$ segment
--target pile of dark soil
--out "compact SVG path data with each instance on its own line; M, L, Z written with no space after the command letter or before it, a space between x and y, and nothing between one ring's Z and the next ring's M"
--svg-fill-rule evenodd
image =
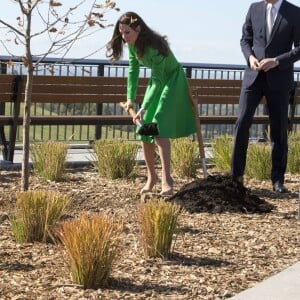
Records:
M274 207L273 205L255 195L251 194L251 191L245 187L239 182L233 180L231 176L225 175L219 175L215 176L209 176L205 179L197 179L183 186L178 192L167 200L181 205L185 210L191 213L207 212L214 213L226 212L249 213L266 213L271 212Z

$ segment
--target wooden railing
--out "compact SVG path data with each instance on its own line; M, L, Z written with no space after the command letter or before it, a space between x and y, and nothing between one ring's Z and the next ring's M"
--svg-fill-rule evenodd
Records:
M126 101L126 78L120 77L46 76L34 76L31 103L54 103L65 104L76 103L80 104L97 103L98 105L111 104L118 104L119 102ZM212 80L196 79L189 79L190 88L194 98L198 104L200 120L200 124L233 124L237 117L235 112L222 114L222 108L219 115L215 111L202 113L203 106L212 104L217 105L233 106L238 104L239 95L241 86L241 80L230 80L216 79ZM5 109L5 105L1 105L0 116L0 137L3 148L3 156L5 160L13 161L18 126L22 124L23 118L19 110L24 99L26 76L14 75L0 75L0 104L10 103L13 108L8 115ZM120 108L114 115L109 115L101 113L101 109L93 114L67 115L56 114L46 115L31 115L31 125L94 125L98 126L107 125L132 125L132 118ZM295 115L295 106L300 103L300 95L295 87L295 92L291 94L290 121L290 126L294 123L300 123L300 116ZM137 104L142 101L148 80L147 78L140 78L138 91ZM259 124L268 124L268 117L266 114L254 116L254 123ZM6 136L5 127L9 127L9 137Z

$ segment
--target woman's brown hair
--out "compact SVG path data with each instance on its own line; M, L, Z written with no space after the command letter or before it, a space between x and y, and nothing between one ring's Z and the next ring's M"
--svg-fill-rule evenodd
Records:
M161 35L150 29L139 15L133 12L126 12L119 18L115 26L112 38L106 47L107 49L106 56L113 62L118 60L122 57L123 53L123 46L125 42L122 37L119 31L119 25L122 24L130 26L132 29L136 30L138 26L140 31L137 39L134 46L136 47L138 57L142 58L146 47L150 47L156 49L159 53L165 57L169 55L169 46L166 37Z

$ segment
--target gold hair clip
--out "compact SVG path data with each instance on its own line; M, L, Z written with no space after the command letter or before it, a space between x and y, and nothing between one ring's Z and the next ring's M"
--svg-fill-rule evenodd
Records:
M130 24L135 23L137 20L137 18L133 18L132 15L130 19Z

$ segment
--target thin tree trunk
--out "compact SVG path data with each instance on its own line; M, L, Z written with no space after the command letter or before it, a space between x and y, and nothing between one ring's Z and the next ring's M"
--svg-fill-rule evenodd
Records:
M27 66L27 77L25 90L24 103L23 126L23 153L22 162L21 191L27 191L29 187L29 154L30 142L29 138L30 128L30 119L31 97L32 93L33 73L33 64L31 50L31 12L32 4L31 0L28 0L28 13L26 14L27 20L27 25L25 38L26 42L26 56L24 59L24 65Z
M29 137L30 129L30 116L31 98L32 92L33 72L32 68L28 67L27 77L25 91L24 107L23 120L23 148L22 167L21 188L22 192L28 190L29 186L29 167L30 141ZM32 67L32 61L30 64L31 64Z

